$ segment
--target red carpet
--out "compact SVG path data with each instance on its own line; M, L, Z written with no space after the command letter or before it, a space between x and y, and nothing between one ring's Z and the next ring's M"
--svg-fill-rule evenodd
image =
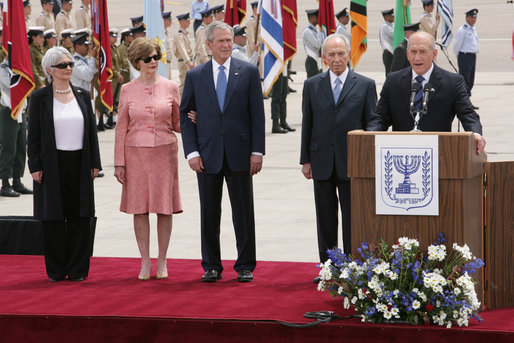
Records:
M342 320L306 329L292 329L269 321L283 321L307 324L313 320L303 318L304 312L328 310L344 316L352 313L342 309L342 300L332 298L326 293L317 291L312 279L317 273L316 263L259 262L254 274L255 282L243 284L237 282L235 273L231 268L233 261L226 261L222 280L214 284L201 283L200 278L203 272L198 260L168 260L169 279L141 282L136 278L139 271L139 259L123 258L92 258L90 276L84 282L76 283L65 281L51 284L46 277L43 256L0 255L0 333L10 332L17 341L32 341L29 332L37 333L40 341L45 341L45 333L55 338L56 330L60 330L67 335L83 331L88 334L79 341L96 342L103 338L107 341L130 341L138 331L161 332L152 341L168 338L172 331L174 337L187 337L190 342L208 335L223 337L223 341L240 341L240 334L251 333L255 336L282 337L276 341L294 341L321 336L328 337L344 335L359 342L396 341L401 337L410 339L425 335L441 342L451 338L460 339L471 337L471 341L480 342L487 337L493 342L514 342L514 309L487 311L482 313L483 323L471 322L469 328L453 328L449 330L433 326L378 325L363 324L357 319Z

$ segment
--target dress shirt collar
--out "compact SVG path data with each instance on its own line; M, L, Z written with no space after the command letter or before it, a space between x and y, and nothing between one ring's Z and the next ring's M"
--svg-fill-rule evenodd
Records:
M423 75L422 75L424 79L422 86L423 86L428 82L430 78L434 68L434 64L432 62L432 65L430 69ZM418 75L414 70L412 70L412 74L411 83L414 83L415 79Z
M220 64L213 58L212 59L213 72L218 72ZM225 68L225 69L227 73L230 67L231 57L229 57L225 62L223 65Z
M333 72L330 69L329 71L331 86L331 87L333 90L335 86L335 82L336 78L339 78L341 81L341 87L343 87L346 79L348 75L349 71L349 70L347 67L344 72L340 75L338 76Z

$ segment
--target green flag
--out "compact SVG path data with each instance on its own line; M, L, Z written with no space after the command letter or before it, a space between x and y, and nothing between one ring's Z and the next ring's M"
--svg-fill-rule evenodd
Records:
M410 0L396 0L395 18L394 25L393 50L405 39L405 35L403 27L404 24L411 24L410 7Z

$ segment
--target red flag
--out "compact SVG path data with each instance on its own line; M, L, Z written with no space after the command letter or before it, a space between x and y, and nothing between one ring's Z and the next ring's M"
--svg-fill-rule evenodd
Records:
M112 112L113 106L112 81L113 74L110 41L107 7L106 0L92 0L91 5L91 11L93 35L95 45L99 47L97 56L99 63L98 81L100 86L100 98L103 104Z
M11 101L11 118L16 119L21 110L26 99L31 93L35 87L26 32L24 9L22 1L16 0L8 0L4 2L3 19L3 25L2 48L8 60L12 72L10 93Z
M225 8L226 8L225 15L225 23L233 27L241 24L246 15L246 0L227 0Z
M336 32L335 14L334 13L333 0L319 0L318 24L323 32L323 39L330 35Z
M284 58L284 62L286 62L292 58L296 54L297 48L296 41L297 16L297 5L296 0L282 0L283 40Z

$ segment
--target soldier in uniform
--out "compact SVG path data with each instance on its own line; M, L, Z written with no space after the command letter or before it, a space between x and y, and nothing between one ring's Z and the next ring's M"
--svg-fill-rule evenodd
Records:
M5 53L4 55L3 49L0 49L0 63L4 61L5 57ZM2 39L3 29L4 28L0 26L0 40ZM1 127L0 125L0 129L1 131ZM0 143L1 145L1 141L0 139ZM1 105L0 108L1 110Z
M117 49L117 53L119 57L120 73L123 78L123 84L130 82L130 65L127 56L127 51L134 38L129 28L120 31L121 39L120 44Z
M214 21L219 21L223 22L225 18L225 16L224 5L219 5L212 8L214 16Z
M28 28L33 26L30 18L32 9L31 6L30 1L28 0L24 0L26 1L23 1L24 8L25 22L27 32L28 32Z
M114 28L110 30L110 41L111 51L112 67L113 75L112 79L113 99L113 103L116 104L119 102L119 98L121 89L121 85L123 84L123 76L121 75L120 58L116 46L118 34L118 30ZM107 124L112 127L115 127L117 120L117 106L114 105L113 112L109 114Z
M138 25L140 26L131 27L130 30L134 39L136 39L140 37L145 37L146 35L145 26L143 25ZM133 63L129 63L130 75L130 79L133 80L139 77L141 72L137 70L132 64Z
M72 35L73 37L74 30L72 29L66 29L62 31L61 32L61 38L60 45L67 49L70 53L72 56L74 53L73 43L71 40Z
M258 56L259 58L258 51L261 49L259 44L254 45L253 50L252 48L253 53L249 59L246 50L247 41L246 26L240 26L234 29L234 37L233 46L232 57L239 59L254 65L257 65L258 61Z
M54 5L53 1L51 0L41 0L42 9L43 9L39 16L36 20L36 25L39 27L43 27L43 31L46 30L54 28L55 30L55 22L54 15L52 12Z
M320 64L321 52L321 48L323 41L322 35L318 31L317 27L318 21L318 9L314 10L306 10L309 22L308 26L304 28L302 35L302 41L307 55L305 63L305 66L307 74L307 78L315 75L321 73Z
M59 13L56 18L55 29L57 35L60 36L60 34L63 30L68 29L72 29L73 25L71 17L72 4L72 0L62 0L62 9Z
M57 37L55 29L50 29L45 31L44 32L44 37L43 54L46 54L47 50L57 45Z
M136 16L138 17L134 17L130 18L132 25L133 28L138 27L142 25L143 25L143 20L144 16Z
M339 12L335 15L338 22L336 26L336 33L343 35L348 41L350 44L351 40L351 31L345 26L349 23L350 19L349 13L347 8L345 8Z
M75 17L76 29L78 30L86 28L90 30L91 30L91 17L90 8L89 6L91 1L89 0L82 0L82 4L75 12Z
M260 27L261 26L257 27L257 18L258 0L251 3L252 10L252 14L246 23L247 40L247 44L246 48L248 59L252 56L254 52L254 48L256 44L260 44ZM262 79L264 74L263 65L264 65L261 61L258 65L261 77ZM256 31L259 30L259 31L256 42ZM259 53L260 56L260 50Z
M379 39L383 52L382 57L385 68L386 77L391 70L391 66L393 57L393 49L394 27L393 28L394 20L394 9L390 8L392 9L382 11L384 22L381 26L379 33Z
M407 50L408 40L411 35L419 30L419 22L417 23L403 25L404 30L405 34L405 40L399 44L395 49L393 53L393 58L391 68L391 72L397 71L405 68L411 66L407 58Z
M202 17L202 22L196 31L195 36L195 52L194 65L197 66L202 64L210 60L212 54L211 50L207 47L206 42L206 35L205 31L207 26L213 21L212 9L208 9L201 12L200 13Z
M172 22L171 15L171 11L163 13L163 17L165 32L166 55L167 68L168 74L168 79L172 80L172 67L171 63L173 50L172 49L172 42L173 44L172 38L168 30L171 26Z
M173 43L174 55L177 57L178 61L179 76L180 82L179 89L181 96L183 91L185 78L187 71L195 67L192 61L193 55L187 29L190 27L189 13L186 13L176 17L179 21L180 28L177 33L174 37Z
M36 89L44 87L46 82L46 78L41 62L44 55L43 48L44 40L43 27L30 27L28 32L29 42L29 49L32 67L35 84Z
M440 22L440 16L437 12L435 24L432 18L431 13L434 9L434 2L431 0L422 0L423 9L424 11L420 18L420 29L430 34L436 38L436 32Z
M86 29L76 31L72 40L74 47L75 53L73 56L74 66L71 81L73 85L87 90L91 92L91 83L97 71L96 58L96 49L90 47L91 43L88 39L88 34Z

